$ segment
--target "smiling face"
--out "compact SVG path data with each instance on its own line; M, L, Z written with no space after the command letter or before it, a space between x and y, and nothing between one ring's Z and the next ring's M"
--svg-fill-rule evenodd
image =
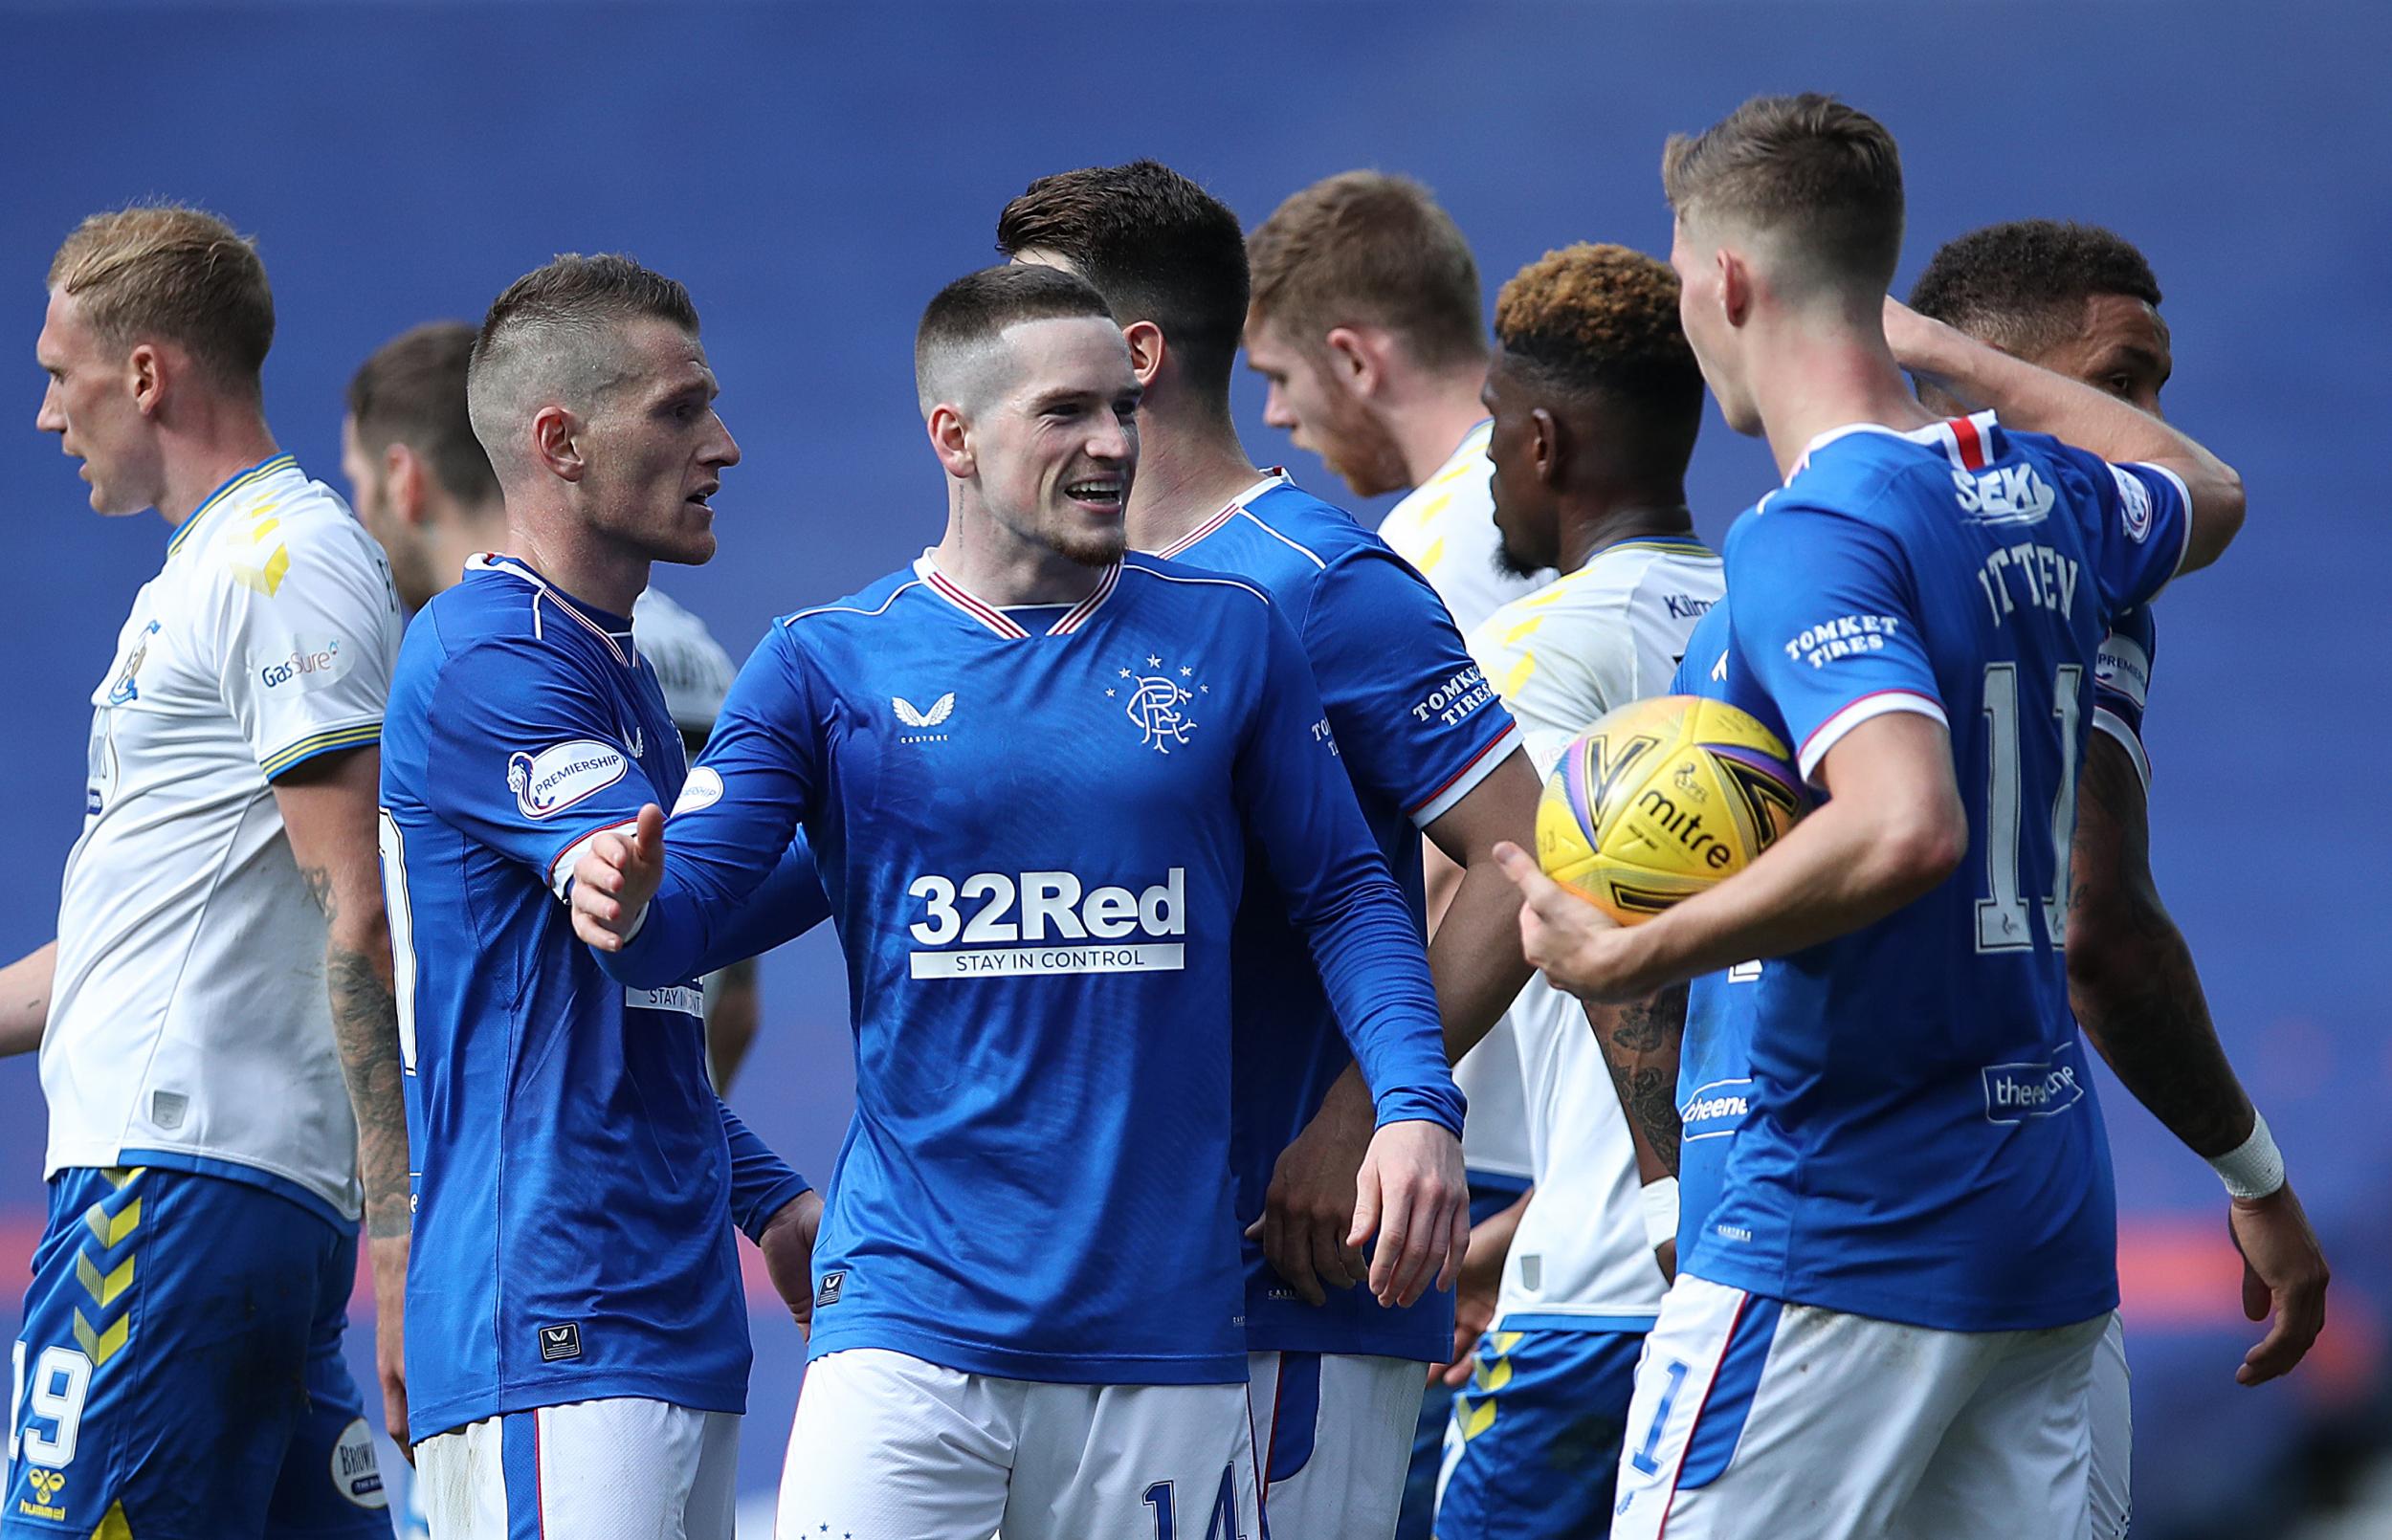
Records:
M1375 496L1409 488L1408 474L1394 439L1338 376L1335 357L1325 349L1307 349L1292 341L1284 330L1258 314L1251 314L1244 331L1248 366L1266 381L1265 424L1289 433L1296 447L1316 453L1359 496Z
M1126 547L1124 513L1137 464L1139 390L1120 330L1101 317L1079 317L1021 321L1006 328L965 401L956 404L986 513L1017 539L1050 548L1079 563L1102 567L1119 559Z
M50 379L35 421L39 430L60 434L63 452L83 462L79 473L91 488L90 504L97 513L113 516L136 513L155 505L164 492L163 456L140 400L141 376L127 348L108 344L83 319L78 302L62 290L53 290L36 345L36 360Z
M720 488L722 471L742 456L714 407L719 387L697 336L665 319L643 318L624 324L615 353L616 376L592 403L581 430L586 466L580 490L591 525L649 560L693 564L708 561L717 550L710 498Z

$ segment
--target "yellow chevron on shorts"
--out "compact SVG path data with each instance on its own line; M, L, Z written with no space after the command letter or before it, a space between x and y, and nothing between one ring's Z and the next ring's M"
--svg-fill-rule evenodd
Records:
M133 1540L133 1532L124 1514L121 1501L112 1504L100 1525L93 1531L91 1540Z
M73 1311L73 1332L78 1345L92 1361L96 1369L102 1366L123 1347L129 1337L130 1320L129 1309L104 1330L96 1331L79 1308Z
M1465 1442L1484 1432L1495 1420L1496 1407L1495 1400L1484 1399L1473 1402L1467 1397L1457 1397L1454 1413L1454 1419Z
M78 1281L97 1305L103 1309L114 1303L133 1282L136 1259L129 1254L122 1265L103 1276L87 1255L78 1254L76 1260L76 1270Z
M142 1200L137 1195L117 1214L110 1216L100 1202L96 1202L88 1207L83 1217L94 1237L103 1248L112 1248L122 1243L139 1228L142 1217Z
M110 1184L113 1189L121 1191L146 1173L147 1167L101 1167L100 1174Z

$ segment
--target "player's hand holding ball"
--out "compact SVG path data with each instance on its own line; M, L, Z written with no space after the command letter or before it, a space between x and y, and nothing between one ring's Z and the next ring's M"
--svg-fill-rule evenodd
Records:
M642 807L631 831L608 830L596 836L574 868L571 909L576 935L586 943L603 952L619 951L660 885L663 872L663 811L653 803Z
M1686 695L1640 700L1607 714L1568 744L1547 781L1537 820L1537 862L1509 843L1496 846L1497 860L1527 895L1520 915L1524 953L1555 984L1587 1000L1618 1003L1644 998L1668 980L1645 975L1641 950L1625 931L1741 871L1787 831L1806 808L1807 799L1784 745L1756 718L1724 703Z

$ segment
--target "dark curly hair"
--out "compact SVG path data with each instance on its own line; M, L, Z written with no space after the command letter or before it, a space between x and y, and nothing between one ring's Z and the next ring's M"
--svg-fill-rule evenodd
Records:
M1502 287L1495 306L1495 338L1509 359L1550 387L1577 397L1602 393L1666 411L1699 414L1703 385L1700 370L1680 326L1678 279L1665 263L1619 245L1579 243L1547 254L1524 268Z
M1974 231L1946 243L1935 253L1912 290L1910 307L2013 354L2031 357L2054 345L2082 322L2085 302L2099 295L2121 295L2159 307L2162 294L2147 259L2130 241L2099 226L2038 219L2008 222Z

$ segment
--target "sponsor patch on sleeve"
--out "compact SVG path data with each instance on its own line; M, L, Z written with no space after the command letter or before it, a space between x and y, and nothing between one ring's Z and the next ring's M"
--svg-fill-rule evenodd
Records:
M700 765L690 771L679 795L670 811L670 816L698 810L712 805L720 800L725 790L720 774L711 767Z
M2119 492L2122 527L2130 538L2139 543L2145 541L2151 532L2154 515L2151 494L2144 482L2125 469L2114 465L2109 468Z
M571 806L622 779L629 765L621 750L603 741L584 739L560 744L537 753L516 752L507 759L507 782L524 817L544 819Z

